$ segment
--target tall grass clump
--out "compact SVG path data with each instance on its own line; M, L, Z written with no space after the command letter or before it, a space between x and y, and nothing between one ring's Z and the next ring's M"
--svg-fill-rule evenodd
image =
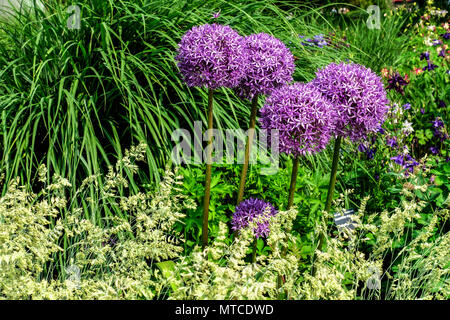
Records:
M45 10L37 8L31 13L21 12L2 22L0 29L2 46L0 50L0 97L1 131L0 166L5 173L6 182L19 175L27 185L32 185L39 165L44 162L48 169L67 177L72 185L84 175L91 175L107 167L122 148L144 140L148 142L146 169L140 172L138 180L131 182L131 188L136 191L139 183L152 183L159 180L159 168L163 168L170 154L170 133L177 127L193 128L193 119L200 119L206 124L203 100L207 99L207 91L187 88L180 77L174 59L177 45L183 33L193 26L211 22L213 13L221 11L218 22L231 25L243 35L259 31L275 35L291 47L300 65L316 67L339 58L340 52L330 51L330 55L309 55L299 44L298 34L320 31L304 23L306 13L293 10L294 19L290 18L289 13L266 1L250 1L246 2L222 1L213 2L161 0L115 1L86 0L77 2L81 13L80 29L69 29L66 24L73 13L66 13L66 4L55 0L45 1ZM250 113L248 106L230 91L221 89L214 102L216 128L236 128L246 122ZM300 70L294 77L304 79L309 74Z

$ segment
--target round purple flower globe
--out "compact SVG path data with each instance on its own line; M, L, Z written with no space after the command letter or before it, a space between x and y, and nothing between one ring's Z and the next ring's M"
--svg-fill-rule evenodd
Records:
M308 154L312 154L324 149L328 143L332 135L334 128L334 109L330 102L319 92L319 90L310 84L298 83L290 85L274 90L270 96L266 99L265 105L261 108L259 121L263 129L267 129L270 134L270 129L277 129L279 136L279 151L296 156Z
M273 90L293 81L292 76L295 69L294 58L291 52L282 41L266 33L253 34L244 38L244 45L247 62L245 73L236 91L242 96L251 99L258 94L270 94Z
M232 229L235 231L239 231L248 226L251 221L256 220L256 226L253 231L257 238L262 237L268 237L270 230L270 217L277 215L277 210L268 202L258 199L254 198L250 198L243 201L237 206L234 214L232 220ZM265 214L267 209L269 210L267 214Z
M216 89L219 87L227 87L232 88L237 86L244 73L246 60L244 52L243 39L235 30L228 26L217 24L206 24L199 26L195 26L184 35L179 44L178 53L175 58L178 63L179 69L187 85L191 87L196 86L204 86L211 89Z
M370 69L360 65L352 63L348 64L342 63L340 64L333 63L315 73L316 77L312 82L330 102L334 105L336 117L335 122L336 129L335 133L337 136L348 137L354 141L364 138L370 132L376 132L380 125L384 120L385 115L388 110L388 102L381 78Z

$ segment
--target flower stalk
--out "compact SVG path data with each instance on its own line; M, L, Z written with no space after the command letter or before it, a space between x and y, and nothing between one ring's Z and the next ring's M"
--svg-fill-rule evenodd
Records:
M211 181L212 161L212 145L213 113L213 90L209 88L208 95L208 124L207 137L206 158L207 162L206 163L205 193L204 195L203 210L202 238L202 247L203 249L207 246L208 242L208 222L209 214L210 192Z
M293 204L295 190L298 172L299 161L299 157L298 156L294 158L290 185L289 196L287 210L289 210Z
M251 112L248 132L248 136L246 144L244 159L243 167L241 172L239 188L237 200L238 205L243 199L244 192L247 173L248 170L251 147L253 143L254 133L255 130L256 116L258 108L258 95L256 94L252 100Z
M328 212L330 211L335 187L337 170L339 159L340 148L342 140L342 136L338 136L335 141L333 156L331 172L329 185L328 188L327 198L325 207L325 211ZM323 233L322 233L319 240L318 249L321 250L323 245L324 239L325 238Z

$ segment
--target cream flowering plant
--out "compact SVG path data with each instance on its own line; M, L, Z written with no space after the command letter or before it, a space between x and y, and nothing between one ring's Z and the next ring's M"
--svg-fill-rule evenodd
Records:
M448 229L450 202L449 75L449 13L428 0L425 5L379 6L366 1L344 8L339 4L301 6L277 1L129 0L80 1L66 9L64 1L47 0L44 7L0 18L0 294L0 300L395 300L447 300L450 296L449 236Z

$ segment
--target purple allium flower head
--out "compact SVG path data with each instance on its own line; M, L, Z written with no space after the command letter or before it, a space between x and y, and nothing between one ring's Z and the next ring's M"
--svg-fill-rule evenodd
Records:
M425 53L421 53L420 56L420 60L424 60L423 59L429 60L429 52L423 52Z
M341 136L348 137L354 141L364 138L370 132L376 132L380 125L384 120L385 115L389 108L385 90L384 90L381 78L368 68L357 64L351 63L347 64L343 63L339 64L333 63L315 73L316 77L312 82L333 105L335 110L335 123L336 127L335 134Z
M188 86L205 86L211 89L215 89L219 87L234 87L238 84L244 73L246 61L243 44L243 38L235 31L231 27L218 24L206 24L199 26L195 26L184 35L179 43L178 54L175 59L178 61L178 66L185 81Z
M390 76L388 80L388 84L387 89L391 90L393 89L402 94L403 95L404 93L403 86L406 86L408 83L408 81L397 72L394 73L394 74Z
M269 133L271 129L275 129L279 130L279 151L296 156L314 153L324 149L328 143L332 135L334 127L334 109L330 102L310 83L306 84L302 83L295 83L277 89L268 97L264 106L260 111L261 116L259 120L263 129L268 129Z
M245 55L247 59L244 76L241 80L239 85L236 89L240 95L251 99L255 94L270 94L275 89L293 81L292 75L295 69L294 58L291 52L282 41L265 33L253 34L244 38Z
M233 215L232 222L232 229L235 231L239 231L248 226L249 223L256 219L260 220L256 222L256 226L253 231L257 238L262 237L268 237L270 230L270 217L277 215L277 210L268 202L258 199L254 198L250 198L243 201L237 206ZM269 210L268 216L265 216L265 210Z

